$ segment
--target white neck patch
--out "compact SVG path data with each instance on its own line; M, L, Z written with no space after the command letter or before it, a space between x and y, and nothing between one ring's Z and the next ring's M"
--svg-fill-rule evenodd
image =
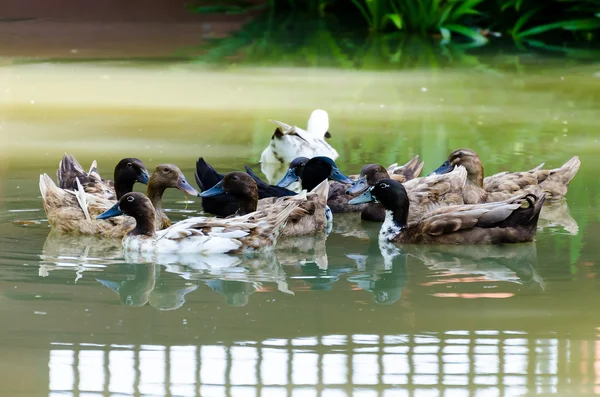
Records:
M389 210L385 210L385 219L380 230L379 237L379 241L391 241L401 232L402 228L396 224L393 218L393 212Z

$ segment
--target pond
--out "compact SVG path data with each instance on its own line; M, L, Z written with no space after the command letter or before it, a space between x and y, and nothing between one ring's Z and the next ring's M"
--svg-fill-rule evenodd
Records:
M467 396L582 395L600 392L600 284L597 277L600 233L598 170L600 164L598 66L535 59L528 67L495 71L451 68L441 70L367 71L297 68L205 67L184 63L16 63L3 66L0 81L1 132L0 195L0 350L0 380L9 395L88 396ZM258 161L274 130L271 118L304 127L311 112L318 107L329 111L331 143L340 155L336 162L345 174L356 174L368 162L403 164L417 153L425 163L423 176L435 169L455 147L469 147L481 155L487 175L506 170L528 170L542 163L555 169L577 154L582 165L554 219L540 220L535 243L496 247L404 247L399 255L385 261L377 244L378 225L361 222L357 214L336 214L331 235L281 241L274 253L254 260L232 259L233 268L211 269L209 259L195 263L126 263L118 241L59 235L49 230L37 183L42 172L54 177L63 153L72 153L85 168L95 159L104 178L122 157L139 157L151 171L159 163L176 163L191 182L197 158L201 156L223 174L248 165L263 177ZM203 213L200 200L167 190L164 203L173 221Z

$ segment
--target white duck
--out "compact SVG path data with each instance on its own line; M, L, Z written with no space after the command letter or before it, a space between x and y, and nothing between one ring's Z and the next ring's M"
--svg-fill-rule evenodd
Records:
M318 156L325 156L334 160L340 155L325 139L330 137L329 128L329 119L328 114L325 110L319 109L315 109L312 113L308 121L307 130L275 120L269 120L278 125L268 146L263 151L260 158L261 168L262 172L266 175L270 183L280 179L288 166L296 157L305 157L310 158Z
M155 211L149 198L142 193L132 192L124 195L113 207L96 217L96 219L105 219L121 215L128 215L134 218L136 222L135 228L124 237L122 244L126 251L209 255L220 254L239 254L263 251L272 249L285 226L290 215L306 197L306 191L294 197L295 199L271 205L267 208L253 212L247 215L223 219L200 217L189 218L181 221L163 230L154 231Z

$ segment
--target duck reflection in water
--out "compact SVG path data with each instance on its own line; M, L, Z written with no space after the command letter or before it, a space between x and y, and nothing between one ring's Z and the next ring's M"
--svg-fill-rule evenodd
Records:
M119 296L121 305L137 307L147 305L149 297L155 286L156 278L156 274L160 272L160 265L132 264L122 264L114 267L115 273L111 273L112 268L106 271L107 276L113 276L108 279L96 279L99 283L112 290Z
M144 306L147 304L158 310L174 310L183 306L185 302L185 296L198 288L198 286L178 278L165 279L160 265L152 264L123 264L106 269L107 278L96 279L99 283L112 290L120 297L120 301L122 305L135 307ZM117 269L114 273L110 270Z
M516 293L523 294L531 293L535 294L545 291L545 284L537 269L537 252L535 242L506 245L439 246L417 245L405 245L400 248L389 244L382 246L382 250L387 255L398 250L404 254L408 254L427 267L429 273L426 280L422 280L421 285L432 288L432 294L442 297L446 296L451 297L467 296L472 297L484 296L507 297L512 296ZM449 292L445 290L450 283L460 287L460 292ZM518 292L508 285L519 285ZM444 287L441 291L434 290L437 285ZM485 294L480 290L484 282Z
M407 254L395 252L391 255L383 255L380 250L379 245L376 238L372 238L367 248L367 254L347 254L346 256L355 261L357 273L347 278L347 281L355 283L359 288L371 292L374 303L385 305L390 305L398 302L401 298L403 290L407 283L408 278L407 267Z
M51 230L45 240L42 252L39 256L41 260L39 268L39 277L48 277L51 271L58 269L76 269L75 283L81 278L84 271L91 272L102 272L105 266L112 263L122 263L122 253L121 242L116 239L112 239L104 238L92 235L69 235Z

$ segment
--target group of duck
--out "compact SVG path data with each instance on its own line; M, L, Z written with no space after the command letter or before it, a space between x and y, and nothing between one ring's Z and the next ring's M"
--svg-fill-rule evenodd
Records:
M453 151L440 167L426 177L419 176L424 164L417 155L401 167L396 164L385 167L379 164L366 164L358 175L345 176L335 162L338 154L326 140L330 138L328 113L319 109L312 113L306 130L277 121L277 128L261 157L261 166L269 182L262 181L247 165L244 172L219 173L201 157L196 163L195 178L201 193L191 186L175 164L159 164L150 175L142 161L136 158L124 158L115 166L113 181L101 178L95 160L87 172L72 155L64 155L57 170L58 185L46 174L40 175L40 190L49 225L60 232L121 238L124 249L129 251L186 254L241 254L272 249L280 238L331 231L334 213L359 212L362 220L382 223L379 241L406 244L498 244L528 242L534 239L538 221L544 202L560 200L566 195L568 186L580 167L577 155L558 169L542 169L543 165L524 172L503 172L484 178L482 161L473 150L463 148ZM203 211L214 216L191 217L172 224L162 208L162 194L169 188L177 189L188 195L201 197ZM270 183L274 168L287 167L283 177L274 185ZM136 182L147 185L146 194L132 191Z

